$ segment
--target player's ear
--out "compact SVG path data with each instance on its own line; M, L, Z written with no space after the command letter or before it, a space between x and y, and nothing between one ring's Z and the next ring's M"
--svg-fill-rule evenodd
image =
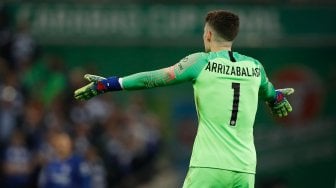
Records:
M213 36L213 34L209 29L206 33L206 36L205 37L208 42L210 42Z

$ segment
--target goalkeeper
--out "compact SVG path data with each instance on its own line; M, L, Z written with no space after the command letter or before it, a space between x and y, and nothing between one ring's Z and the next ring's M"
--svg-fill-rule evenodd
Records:
M112 77L106 78L88 74L84 77L91 83L75 91L74 95L77 100L87 100L95 96L109 91L128 90L135 90L172 85L189 81L193 84L195 102L199 123L197 135L194 144L189 169L183 187L189 188L210 187L223 187L227 188L236 187L254 187L256 163L256 153L253 138L253 127L259 98L265 101L275 116L281 117L285 116L293 110L285 97L295 91L291 88L276 90L269 81L261 63L256 59L231 51L232 44L239 31L239 17L231 12L220 10L209 12L206 16L203 36L205 51L189 55L173 66L153 71L139 73L123 77Z

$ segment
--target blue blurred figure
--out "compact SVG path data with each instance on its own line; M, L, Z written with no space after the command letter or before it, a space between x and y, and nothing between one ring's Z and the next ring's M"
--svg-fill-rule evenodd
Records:
M41 171L39 179L39 187L44 188L91 188L91 180L90 169L87 163L82 156L75 155L73 154L72 143L71 139L68 134L64 133L57 133L52 136L51 143L55 152L54 158L49 160L45 165Z
M24 135L20 130L16 130L11 137L10 142L4 153L3 165L4 175L4 184L0 185L6 188L23 188L29 186L29 179L32 171L33 163L31 159L31 153L26 146Z

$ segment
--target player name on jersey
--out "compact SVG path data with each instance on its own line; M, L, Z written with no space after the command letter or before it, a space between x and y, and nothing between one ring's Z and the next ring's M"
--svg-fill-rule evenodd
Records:
M219 63L212 62L208 62L207 66L206 66L205 70L212 72L218 73L235 76L239 76L254 77L259 77L260 75L260 69L255 67L251 67L235 66L224 65Z

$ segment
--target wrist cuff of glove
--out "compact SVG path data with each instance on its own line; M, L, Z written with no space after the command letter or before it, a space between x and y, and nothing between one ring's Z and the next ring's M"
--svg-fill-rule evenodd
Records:
M283 93L279 91L276 91L275 100L274 98L273 104L277 104L285 100L285 97Z
M99 92L116 91L122 90L122 88L119 82L119 77L113 76L97 82L97 89Z

